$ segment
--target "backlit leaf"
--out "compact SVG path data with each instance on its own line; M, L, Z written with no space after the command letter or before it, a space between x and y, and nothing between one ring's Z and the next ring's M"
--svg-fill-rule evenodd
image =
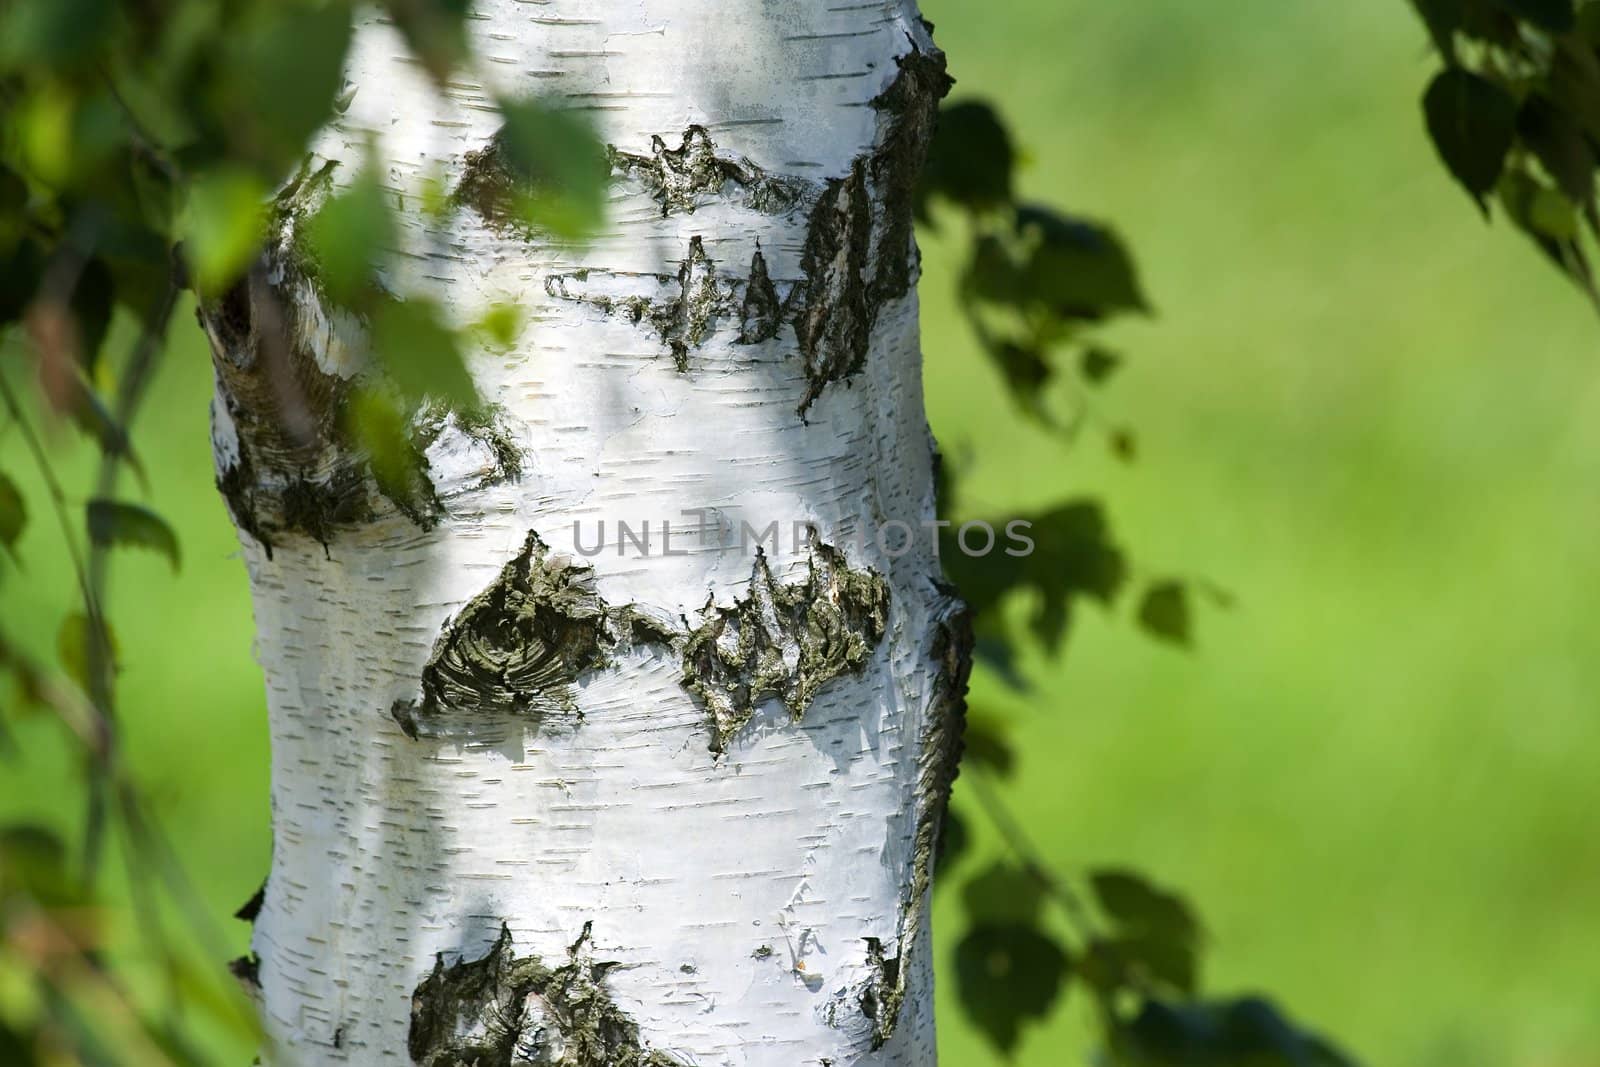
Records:
M243 275L260 248L265 232L265 204L268 192L263 182L250 172L235 168L216 171L198 178L190 189L183 226L185 251L192 281L202 295L213 296L225 290Z

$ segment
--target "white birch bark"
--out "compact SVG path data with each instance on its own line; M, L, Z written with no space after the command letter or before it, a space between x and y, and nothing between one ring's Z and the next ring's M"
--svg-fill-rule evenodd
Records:
M255 927L253 969L274 1064L425 1062L494 1064L927 1065L935 1062L926 898L931 855L958 740L965 653L959 607L942 587L932 537L934 455L924 416L906 171L916 167L943 79L935 48L911 0L829 4L796 0L479 0L471 27L481 65L440 95L378 18L359 27L350 66L353 104L316 147L348 182L372 137L388 185L407 199L433 174L456 186L498 128L493 96L540 93L589 113L618 154L609 225L586 249L527 239L462 206L443 223L408 210L398 292L433 285L464 323L499 301L518 304L532 320L512 350L476 353L470 370L522 460L517 478L498 470L491 441L448 422L426 451L439 508L422 524L377 493L335 430L339 384L359 370L359 324L325 307L292 268L292 232L247 286L202 313L220 367L215 433L219 473L242 532L272 719L274 859ZM496 609L481 600L518 563L564 592L545 606L600 643L575 661L570 650L496 648L525 668L518 701L492 685L474 701L445 685L453 640ZM771 642L751 721L740 721L738 633ZM740 520L781 530L761 561L737 546ZM733 550L701 542L696 509L733 523ZM617 552L617 522L652 530L651 552ZM590 559L574 552L574 523L588 549L604 522L608 548ZM792 620L834 627L821 647ZM877 595L887 598L881 633L866 618ZM816 542L793 536L800 521L819 528Z

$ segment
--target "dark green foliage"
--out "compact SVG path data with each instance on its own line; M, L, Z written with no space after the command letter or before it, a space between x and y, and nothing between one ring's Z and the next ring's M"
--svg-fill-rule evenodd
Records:
M1135 1018L1118 1029L1118 1062L1133 1067L1163 1067L1180 1064L1195 1067L1350 1067L1352 1062L1326 1041L1295 1026L1269 1001L1254 996L1230 1001L1173 1004L1154 1000L1146 1001Z
M1564 33L1574 29L1576 20L1573 0L1493 0L1496 6L1538 28L1555 33Z
M1016 154L1009 132L991 105L982 101L960 101L941 109L935 135L929 150L917 199L919 215L926 215L930 198L941 197L966 210L978 212L1007 207L1013 200L1013 182Z
M1016 1050L1024 1023L1036 1022L1057 1009L1059 1000L1069 981L1071 960L1059 944L1034 926L1024 924L976 925L958 943L955 955L955 974L958 994L969 1017L1007 1058Z
M1187 585L1176 581L1163 581L1152 584L1144 593L1139 607L1138 618L1142 627L1157 638L1181 646L1190 646L1193 641L1192 605Z
M19 488L4 472L0 472L0 546L8 550L12 550L26 526L27 518L26 504Z
M456 333L446 326L442 310L433 302L422 297L404 301L384 300L375 312L372 333L373 348L387 376L403 394L419 404L425 397L432 397L454 408L470 409L479 406L477 391L464 363Z
M1487 215L1491 193L1497 197L1508 218L1533 241L1543 254L1600 306L1591 264L1600 235L1600 203L1596 197L1596 172L1600 156L1600 5L1562 0L1412 0L1447 66L1429 85L1423 100L1427 129L1448 170Z
M351 35L351 9L341 0L315 4L290 2L250 5L249 12L230 39L228 74L217 86L219 112L229 117L228 134L235 154L258 162L269 176L296 160L307 140L327 118L342 87L342 70Z
M1028 535L1035 543L1033 551L1023 554L1000 552L974 558L961 551L958 527L945 530L941 554L948 574L981 619L998 612L1002 604L1016 592L1029 592L1033 605L1032 627L1039 640L1057 651L1068 633L1076 604L1083 599L1109 606L1124 588L1128 566L1123 551L1114 543L1102 504L1091 499L1066 503L1028 519ZM1006 523L994 523L996 529L1004 529Z
M167 559L175 571L179 568L181 556L176 534L164 519L146 507L111 500L95 499L87 504L87 526L91 541L98 545L140 547L158 552Z
M310 220L306 236L307 250L317 279L335 302L347 306L359 306L369 298L373 283L372 273L376 258L394 247L396 242L396 226L388 197L378 179L375 162L369 161L352 184L327 200Z
M1438 74L1423 98L1428 128L1439 154L1456 179L1487 213L1484 197L1496 187L1516 132L1517 108L1515 99L1497 84L1461 68L1452 68Z

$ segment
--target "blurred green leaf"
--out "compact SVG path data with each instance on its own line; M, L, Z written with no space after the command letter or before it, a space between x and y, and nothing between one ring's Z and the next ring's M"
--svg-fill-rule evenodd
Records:
M1017 1046L1024 1024L1048 1017L1067 987L1071 963L1069 955L1051 937L1028 925L990 925L973 927L958 943L955 954L955 973L958 998L970 1019L1002 1053L1009 1057Z
M970 211L978 212L1001 207L1011 203L1016 154L1004 122L990 104L980 101L963 101L941 107L936 131L930 146L917 197L919 214L925 214L927 202L932 196L941 196Z
M412 432L412 420L386 391L362 389L353 396L345 414L347 430L366 456L369 468L383 495L414 517L426 516L437 504L432 483L427 474L427 461Z
M501 102L504 124L485 149L467 154L468 167L454 196L489 222L526 233L548 233L565 239L582 239L602 224L609 191L609 163L603 146L590 125L577 114L531 99Z
M446 326L442 313L432 301L418 298L405 301L385 301L374 315L372 341L375 351L389 378L406 397L415 402L431 397L459 410L476 407L479 401L476 389L462 359L454 332Z
M1327 1042L1298 1028L1267 1000L1254 996L1231 1001L1194 1004L1171 1004L1157 1000L1146 1000L1133 1020L1118 1029L1118 1049L1130 1067L1166 1067L1180 1064L1195 1067L1353 1067L1353 1062Z
M0 327L18 320L33 298L40 278L44 270L45 256L39 244L30 238L22 238L9 250L0 250Z
M967 914L973 925L1035 924L1049 893L1049 884L1039 873L1011 862L997 861L967 880L962 889L962 899Z
M1193 626L1191 600L1187 586L1179 581L1162 581L1150 585L1142 597L1138 612L1138 619L1141 626L1153 636L1176 645L1187 647L1193 642Z
M13 550L26 525L27 517L25 502L17 485L4 472L0 472L0 546L8 550Z
M105 262L99 259L92 259L84 266L70 299L70 308L76 329L78 346L77 358L86 371L92 374L98 363L101 350L110 326L115 299L115 289L112 274Z
M1076 602L1085 598L1109 605L1119 594L1127 579L1127 564L1121 549L1114 543L1102 503L1095 500L1079 500L1061 504L1047 512L1006 523L991 524L1000 536L999 545L1012 544L1005 539L1006 526L1013 526L1033 542L1032 550L1005 548L980 557L970 557L961 551L958 526L942 531L941 554L946 572L981 619L1015 593L1026 591L1032 593L1036 608L1032 623L1033 632L1048 648L1058 649L1067 634Z
M1492 0L1498 7L1542 29L1557 33L1565 33L1577 26L1573 0Z
M11 0L0 11L0 69L15 69L19 67L58 68L82 59L98 47L112 25L114 6L112 0Z
M104 454L122 457L138 473L143 474L140 462L132 450L128 436L123 427L119 425L97 392L80 378L73 381L65 406L68 416L77 428L96 443Z
M423 64L436 81L444 82L456 66L467 57L468 45L465 29L465 18L470 7L470 0L385 0L385 6L413 53Z
M197 178L190 190L185 213L184 248L192 281L200 295L210 297L218 295L243 276L260 249L265 234L267 189L262 181L252 173L238 168L227 168Z
M957 865L970 849L970 834L963 819L953 810L947 810L942 823L937 850L936 870L940 875ZM949 879L940 877L935 879L934 884L935 889L949 883Z
M1413 5L1423 19L1437 48L1448 59L1453 61L1456 55L1455 32L1462 27L1466 6L1466 0L1412 0Z
M1505 89L1470 71L1453 67L1438 74L1424 95L1424 110L1428 129L1439 154L1452 174L1487 213L1483 197L1496 187L1515 136L1517 103Z
M524 324L524 314L520 308L509 304L496 304L489 309L478 322L477 328L484 333L492 344L501 348L508 348L516 343Z
M94 499L87 504L87 524L91 542L103 546L140 547L155 551L166 557L175 572L179 569L181 560L178 539L172 528L161 516L142 506L104 499Z
M1517 133L1566 195L1575 203L1586 204L1593 198L1595 191L1596 152L1577 121L1548 96L1535 93L1524 100L1517 121Z
M56 649L59 661L69 677L87 691L92 689L90 673L93 624L86 614L74 612L64 618L57 632ZM114 671L118 660L118 643L109 623L105 623L105 634L110 668Z
M64 907L82 903L85 898L70 870L68 848L55 832L35 825L11 824L0 828L0 898L12 894L22 894L43 907Z
M353 183L323 204L309 224L308 237L319 277L334 300L349 305L359 303L371 287L373 267L397 243L395 222L373 161L369 161Z
M1047 207L1026 204L1017 210L1017 230L1034 248L1025 271L1033 298L1066 316L1097 319L1118 311L1148 311L1131 255L1111 228L1091 221L1064 216Z
M1135 872L1109 868L1090 872L1090 883L1100 908L1125 932L1156 933L1187 941L1194 941L1199 935L1199 925L1191 909L1179 896L1157 888Z
M262 164L274 175L301 155L311 135L332 116L334 103L342 90L344 62L352 32L350 5L342 0L313 3L286 1L252 6L248 19L229 35L231 56L222 89L222 112L229 117L231 138L245 156Z
M1092 384L1099 385L1109 380L1122 367L1123 357L1112 351L1096 345L1091 345L1083 351L1080 360L1080 370L1085 380Z
M1015 752L1009 740L1005 735L1004 727L1000 720L979 710L969 708L964 738L964 759L991 771L1002 778L1011 776L1015 766Z

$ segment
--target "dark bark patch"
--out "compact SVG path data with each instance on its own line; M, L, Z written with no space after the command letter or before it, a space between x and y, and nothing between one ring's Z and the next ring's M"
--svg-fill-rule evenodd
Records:
M250 996L258 995L261 989L259 975L261 961L259 956L253 952L245 956L239 957L229 962L228 967L230 972Z
M783 312L776 288L770 276L765 258L758 247L753 256L749 276L744 288L744 296L741 312L741 329L739 342L746 345L762 343L777 337L782 324Z
M400 701L390 711L409 738L418 739L428 724L455 712L473 715L511 714L542 724L553 715L575 722L579 720L572 689L583 673L607 666L616 648L649 645L674 646L680 634L632 605L613 609L594 591L594 569L565 556L554 556L536 533L530 533L521 552L503 568L498 578L444 625L421 677L421 701Z
M813 544L808 577L799 583L776 582L762 552L755 560L749 594L731 607L713 609L709 620L689 634L683 651L684 685L711 712L712 752L723 754L733 736L749 722L760 702L780 698L798 722L821 689L835 678L863 671L886 632L889 603L889 585L876 571L851 569L840 551L820 543Z
M679 147L671 150L660 136L653 137L650 156L610 150L613 172L640 182L651 197L660 204L663 218L675 213L693 213L705 199L723 199L736 190L745 206L765 214L783 214L800 206L812 189L807 180L769 174L746 159L720 156L712 139L705 127L693 124L685 132Z
M560 708L573 711L570 688L582 673L606 663L606 606L593 589L593 570L564 557L553 557L536 534L530 534L521 553L505 567L499 577L446 625L423 672L421 716L426 717L449 711L502 710L525 714Z
M536 956L516 956L509 929L505 927L488 955L473 961L460 960L446 968L442 954L414 992L407 1050L418 1067L673 1067L678 1061L646 1046L637 1025L613 1003L604 980L615 964L593 960L589 923L569 950L567 962L553 967Z
M675 275L645 275L654 292L621 297L589 294L588 285L596 276L617 277L609 272L585 270L552 276L545 281L548 295L595 307L607 314L618 316L635 325L648 322L672 354L676 368L682 373L690 369L690 353L708 341L721 318L740 314L741 281L720 275L705 248L702 236L691 237L690 246Z
M898 59L899 72L894 82L871 103L884 117L877 145L870 154L857 160L848 178L831 180L811 214L802 264L805 280L790 296L796 304L793 314L809 384L798 410L802 417L829 384L848 380L863 369L882 304L908 294L915 282L914 195L941 100L953 83L946 73L943 53L935 49L925 52L913 44L912 51Z
M497 135L484 148L465 152L463 175L453 195L454 202L469 208L477 214L493 229L502 233L514 233L527 239L536 235L522 219L517 209L517 200L526 190L527 183L519 179L515 171L507 162L505 150Z
M963 750L967 692L973 644L972 619L966 606L957 601L935 626L930 652L934 669L927 713L921 738L917 784L913 808L915 815L911 877L898 917L898 957L888 958L879 939L867 938L868 960L874 969L872 977L859 993L863 1013L872 1021L873 1047L878 1048L894 1034L906 996L911 956L920 946L917 941L933 884L940 837Z

